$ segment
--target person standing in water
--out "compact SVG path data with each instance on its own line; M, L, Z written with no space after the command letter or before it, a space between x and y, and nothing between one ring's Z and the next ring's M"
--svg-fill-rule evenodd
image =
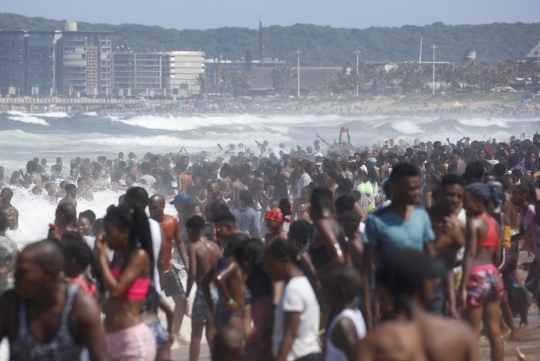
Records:
M191 175L187 174L187 171L189 163L189 158L186 156L182 156L181 161L177 163L175 167L175 171L177 175L177 181L178 187L177 191L179 195L187 192L186 191L188 186L193 186L193 180Z
M9 226L8 218L5 209L0 209L0 294L7 290L9 286L9 278L13 272L18 253L18 249L17 244L6 236L6 232Z
M18 229L19 217L19 212L16 207L14 207L11 203L13 196L13 191L9 188L4 188L0 193L0 204L3 208L7 209L10 215L10 221L9 228L13 230Z
M77 201L76 199L77 193L77 188L75 184L66 184L64 188L66 196L59 202L59 206L60 205L67 203L73 205L76 209L77 205Z

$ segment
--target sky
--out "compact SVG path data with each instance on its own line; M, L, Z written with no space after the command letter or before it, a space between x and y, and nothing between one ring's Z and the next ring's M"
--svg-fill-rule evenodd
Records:
M30 16L61 20L116 24L129 23L161 26L166 28L187 29L204 29L224 27L240 27L257 28L259 15L262 16L263 26L277 25L288 26L299 23L304 24L327 25L332 27L363 28L374 26L397 27L405 25L426 25L441 21L446 24L483 24L497 22L519 23L539 22L540 0L263 0L67 0L0 0L0 11Z

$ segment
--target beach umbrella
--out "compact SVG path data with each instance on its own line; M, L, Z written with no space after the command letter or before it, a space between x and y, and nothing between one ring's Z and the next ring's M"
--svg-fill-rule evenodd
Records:
M453 105L453 107L461 107L464 106L460 103L456 101Z

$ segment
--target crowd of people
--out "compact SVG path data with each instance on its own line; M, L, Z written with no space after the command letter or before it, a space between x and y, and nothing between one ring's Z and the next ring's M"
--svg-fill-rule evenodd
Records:
M189 361L198 361L204 332L213 361L250 361L479 360L478 339L483 333L489 341L492 361L503 361L505 342L515 342L527 324L530 304L540 301L540 134L528 139L473 141L465 137L456 143L387 140L382 147L353 147L347 127L342 128L349 140L339 140L322 148L319 140L305 149L299 146L287 151L282 143L277 154L264 142L249 150L241 144L230 148L230 158L210 161L205 153L190 156L184 149L176 154L146 154L139 160L134 152L111 159L71 159L67 177L61 157L50 168L46 159L29 161L25 169L6 177L0 166L0 312L0 339L8 338L11 360L171 360L171 345L189 341ZM21 248L9 238L9 230L19 228L19 212L11 203L15 188L25 188L57 205L55 217L43 239ZM92 201L95 193L105 189L117 189L119 196L102 214L80 209L77 200ZM191 338L180 339L181 324L191 321ZM534 262L520 262L520 251L536 255ZM167 202L175 208L176 217L165 213ZM525 281L520 275L518 267L529 272ZM519 359L529 359L519 351Z

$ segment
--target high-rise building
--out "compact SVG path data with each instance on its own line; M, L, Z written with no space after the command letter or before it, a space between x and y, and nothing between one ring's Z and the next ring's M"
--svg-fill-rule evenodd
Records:
M112 47L108 32L77 31L77 23L66 23L65 31L0 31L0 94L14 94L47 96L55 94L76 96L76 94L99 95L105 95L110 94L112 87Z
M24 31L0 31L0 95L11 94L15 95L24 92L25 76L26 42L28 34Z
M29 31L26 46L26 80L24 88L24 93L28 95L40 95L44 96L51 95L55 92L57 85L56 73L57 57L56 49L58 40L62 37L61 31Z
M109 33L105 32L87 31L77 31L77 23L66 23L66 27L58 44L58 51L59 55L58 68L59 79L58 86L58 93L66 95L73 95L77 93L89 95L109 95L112 87L111 60L112 50L111 42L108 38Z

